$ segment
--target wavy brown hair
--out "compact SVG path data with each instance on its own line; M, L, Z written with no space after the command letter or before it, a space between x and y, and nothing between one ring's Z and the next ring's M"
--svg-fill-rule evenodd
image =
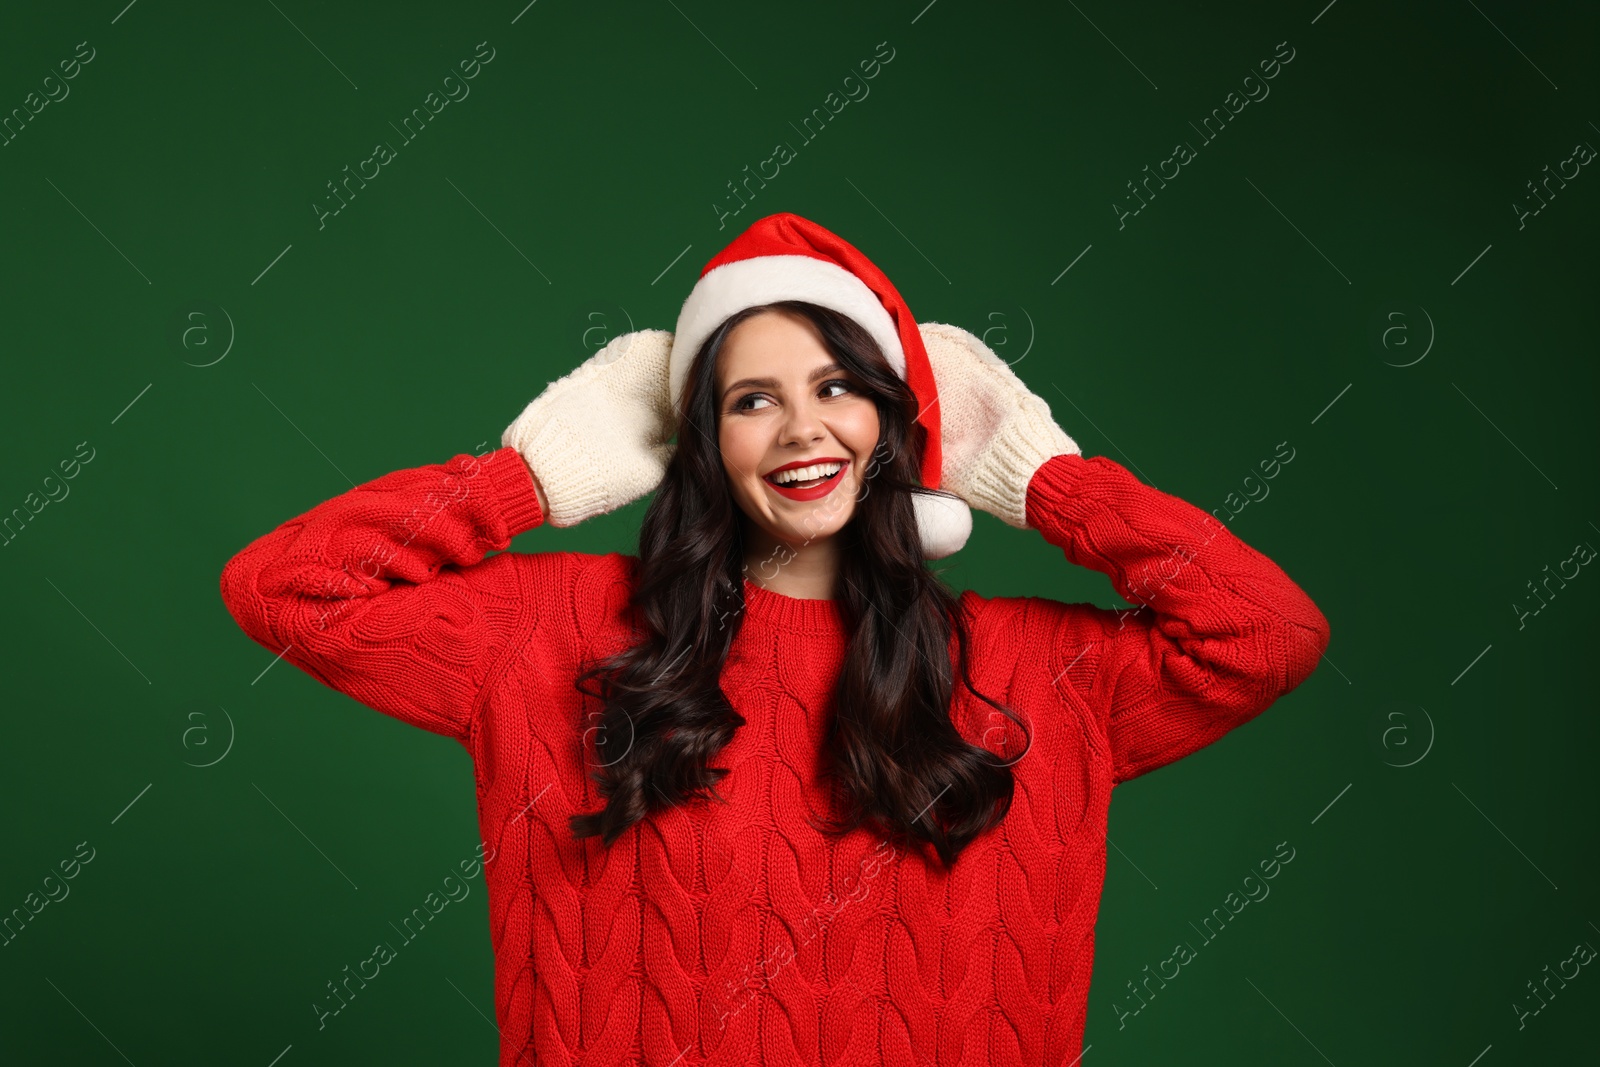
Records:
M745 559L742 512L731 496L719 449L715 373L718 353L734 326L761 312L775 310L810 320L837 361L859 378L878 408L881 435L851 518L835 536L843 537L837 603L851 637L833 692L834 710L819 757L821 774L837 798L841 817L818 830L844 834L864 824L895 844L930 844L946 866L978 835L1005 817L1014 795L1011 765L960 736L949 715L955 682L949 647L952 630L957 636L959 674L969 690L1021 726L1018 716L973 688L967 666L967 636L954 596L928 567L920 546L912 494L933 492L918 481L924 431L914 423L915 399L865 328L843 314L803 301L782 301L743 310L724 321L694 355L677 413L677 445L641 526L636 580L629 603L641 641L586 668L575 683L581 692L604 702L595 730L596 768L591 775L606 803L601 811L571 817L575 837L600 836L607 846L645 815L705 795L729 771L707 764L746 721L728 702L718 679L743 615Z

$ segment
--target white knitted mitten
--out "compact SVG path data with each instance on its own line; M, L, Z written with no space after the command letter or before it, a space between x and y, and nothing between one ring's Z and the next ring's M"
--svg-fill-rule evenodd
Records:
M1017 528L1026 528L1026 491L1032 476L1047 459L1060 454L1081 454L1079 447L1054 421L1046 401L1031 392L1005 362L973 334L957 326L927 322L918 326L936 379L940 408L942 452L941 488L951 490L970 504Z
M674 336L669 330L643 330L620 335L570 373L551 384L531 402L502 435L502 446L516 448L536 476L549 504L548 522L557 527L573 526L589 518L621 508L657 487L675 448L670 440L675 428L668 387L668 364Z

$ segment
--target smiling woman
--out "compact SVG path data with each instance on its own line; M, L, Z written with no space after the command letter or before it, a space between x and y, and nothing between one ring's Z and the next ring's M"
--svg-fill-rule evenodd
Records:
M877 353L869 334L843 315L807 303L783 302L746 309L725 321L715 355L718 443L731 492L741 512L746 575L754 561L770 557L780 544L794 546L787 565L772 575L763 573L761 585L785 595L813 599L832 597L840 543L832 536L853 518L853 500L862 492L867 462L880 441L878 405L860 373L849 370L834 353L858 365ZM831 497L831 507L815 506L815 502ZM885 363L878 376L891 374Z
M222 595L237 622L270 652L372 708L459 741L472 754L481 836L501 849L487 877L501 1062L840 1064L937 1062L978 1067L1064 1066L1081 1058L1112 787L1195 752L1257 715L1311 674L1330 636L1326 618L1285 573L1198 507L1156 490L1107 457L1087 458L1009 367L967 330L916 321L888 278L842 238L796 215L762 218L704 266L675 329L625 334L541 392L506 429L498 452L389 473L285 521L240 552L223 570ZM954 594L927 564L960 549L971 530L970 505L1041 536L1071 564L1097 569L1128 600L1140 575L1161 575L1137 615L1040 598ZM637 553L504 552L516 534L611 512L651 492ZM424 526L402 526L444 481L458 488Z

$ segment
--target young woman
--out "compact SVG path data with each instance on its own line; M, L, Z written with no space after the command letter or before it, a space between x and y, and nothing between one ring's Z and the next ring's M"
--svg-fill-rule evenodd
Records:
M1204 511L1144 484L1108 457L1087 458L1004 362L964 329L915 322L889 280L848 243L811 222L785 213L759 220L705 266L674 331L626 334L540 394L506 430L499 450L388 474L314 507L250 544L224 568L221 593L238 625L271 652L365 705L463 743L473 758L488 887L501 1063L1071 1065L1081 1053L1111 787L1208 746L1309 676L1329 640L1328 622L1296 583ZM969 504L1039 533L1072 563L1102 571L1134 609L949 592L925 563L959 549L970 530ZM637 553L495 552L542 523L568 527L653 491Z

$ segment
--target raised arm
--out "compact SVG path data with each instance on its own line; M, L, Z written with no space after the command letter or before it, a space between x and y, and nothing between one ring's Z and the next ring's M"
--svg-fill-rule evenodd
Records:
M1029 483L1026 501L1027 521L1073 563L1105 573L1119 594L1138 608L1116 611L1085 605L1059 605L1058 654L1074 665L1065 675L1106 724L1117 783L1185 757L1260 713L1311 675L1329 641L1329 623L1313 602L1281 569L1200 508L1143 483L1125 468L1105 456L1059 455L1041 464Z
M479 457L461 453L445 463L395 471L327 500L253 541L224 566L220 592L231 615L252 639L329 687L407 723L465 742L479 692L509 648L523 600L512 555L483 558L543 521L539 490L526 462L514 448L504 447Z
M920 329L938 379L945 437L943 482L965 500L1016 527L1038 529L1070 562L1106 573L1119 593L1142 608L1123 612L1025 597L1052 645L1046 649L1021 649L1018 668L1040 671L1042 684L1073 687L1098 716L1111 750L1114 782L1124 781L1188 755L1259 713L1311 674L1329 640L1328 622L1304 592L1267 558L1245 544L1208 513L1143 483L1107 457L1084 458L1076 444L1052 419L1048 407L980 339L957 326L924 323Z
M540 392L502 434L501 448L481 457L461 454L446 463L393 472L331 499L256 540L225 565L220 588L230 613L253 639L327 685L378 711L464 743L486 685L546 599L571 576L555 573L572 562L573 553L484 556L507 547L514 536L543 522L568 527L629 503L656 486L673 451L666 376L673 334L648 329L622 335Z

